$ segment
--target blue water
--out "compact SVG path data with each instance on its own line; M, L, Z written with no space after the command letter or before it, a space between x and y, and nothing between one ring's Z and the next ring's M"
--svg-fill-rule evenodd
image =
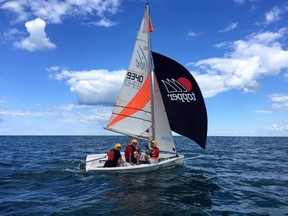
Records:
M124 144L128 141L125 137L90 136L66 136L62 137L44 136L18 136L14 137L0 136L0 215L160 215L288 215L288 138L224 137L209 137L206 150L204 151L184 137L175 137L179 153L184 154L186 158L193 157L200 154L206 156L193 160L185 160L184 165L176 168L141 174L98 174L77 169L78 165L83 162L87 154L105 152L117 142ZM112 143L108 148L106 143Z

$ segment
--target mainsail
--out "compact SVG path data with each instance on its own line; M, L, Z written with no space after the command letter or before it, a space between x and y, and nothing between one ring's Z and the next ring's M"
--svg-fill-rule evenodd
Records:
M148 139L152 137L152 132L151 127L152 123L151 110L151 94L150 90L151 82L151 70L150 31L153 29L150 21L148 9L148 4L146 8L137 37L130 63L122 86L108 124L106 129L131 136L139 137Z
M197 83L189 71L179 63L163 55L153 52L152 52L155 71L156 76L162 96L163 101L167 112L170 126L173 131L189 138L194 141L204 149L205 149L207 134L207 113L203 97L199 87Z

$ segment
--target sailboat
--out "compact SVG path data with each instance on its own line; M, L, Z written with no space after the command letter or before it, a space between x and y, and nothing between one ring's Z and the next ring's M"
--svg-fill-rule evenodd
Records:
M202 148L205 149L207 134L207 113L203 97L199 87L196 81L188 70L180 64L174 60L158 53L151 51L150 42L150 34L153 30L149 12L149 4L146 4L144 15L139 30L130 63L117 99L114 106L110 119L105 129L137 139L146 142L153 140L157 141L160 154L158 163L154 164L141 163L133 166L128 163L120 167L102 167L107 159L107 153L87 155L84 168L88 171L109 172L127 173L152 171L163 168L183 164L184 156L177 153L175 143L172 135L172 131L191 139ZM123 151L121 156L125 159Z

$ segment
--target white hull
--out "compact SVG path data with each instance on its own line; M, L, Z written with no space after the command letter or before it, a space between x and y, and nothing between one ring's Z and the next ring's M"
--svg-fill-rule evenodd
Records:
M105 161L107 160L107 154L93 154L91 155L87 155L86 160L86 171L91 171L105 173L133 173L148 172L157 170L163 168L171 168L175 166L182 165L184 160L184 156L180 155L176 156L175 154L160 154L160 159L158 163L156 164L145 164L133 165L133 166L126 162L124 166L122 167L108 167L104 168ZM140 161L144 161L143 154ZM122 154L122 158L124 159L124 153L120 153Z

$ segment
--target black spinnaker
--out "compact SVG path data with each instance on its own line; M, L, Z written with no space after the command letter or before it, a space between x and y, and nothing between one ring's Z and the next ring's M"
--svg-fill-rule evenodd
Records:
M188 70L176 61L158 53L152 52L155 72L167 114L171 130L175 132L191 139L204 149L206 144L207 134L207 123L208 125L206 106L200 89L196 81Z

